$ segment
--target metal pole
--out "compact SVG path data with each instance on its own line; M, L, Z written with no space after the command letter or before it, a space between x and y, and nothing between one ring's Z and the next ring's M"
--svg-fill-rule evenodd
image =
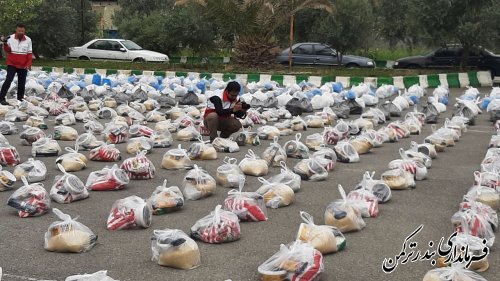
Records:
M293 40L294 22L294 15L291 15L290 20L290 36L289 34L290 40L290 46L288 56L289 68L293 67L292 66L292 52Z
M83 41L85 40L84 35L85 37L84 32L84 0L81 0L81 42L82 46L85 42Z

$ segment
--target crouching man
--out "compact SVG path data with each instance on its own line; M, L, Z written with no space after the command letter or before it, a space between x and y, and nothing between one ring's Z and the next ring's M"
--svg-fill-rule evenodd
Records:
M241 87L239 83L235 81L233 81L228 83L228 84L224 91L215 91L212 96L208 96L207 107L204 116L204 125L210 132L210 141L212 142L218 135L218 131L220 131L220 137L225 138L229 138L234 133L238 131L242 128L241 122L237 118L244 119L246 116L246 112L250 107L250 105L240 101L238 97Z

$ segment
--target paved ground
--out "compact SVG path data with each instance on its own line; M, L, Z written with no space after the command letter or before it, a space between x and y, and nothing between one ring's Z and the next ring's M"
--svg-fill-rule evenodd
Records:
M90 198L67 205L55 204L51 205L73 216L80 216L79 220L90 228L99 236L98 243L90 252L82 254L64 254L48 252L43 249L44 231L56 219L52 213L41 217L24 219L18 217L14 209L3 203L0 207L0 265L4 271L4 280L24 280L28 277L37 279L61 280L70 275L107 269L113 278L127 281L142 280L258 280L257 267L279 249L279 245L294 240L300 222L299 211L308 211L318 223L322 223L324 211L328 203L340 197L336 185L341 184L349 191L359 182L365 170L376 171L378 178L390 161L399 157L397 152L400 147L408 148L411 140L421 142L432 131L428 124L422 134L374 149L372 153L361 156L361 162L354 164L338 164L325 183L303 182L301 191L296 194L296 202L289 207L268 211L269 221L260 223L242 223L242 239L232 243L220 245L199 244L203 263L196 270L184 271L161 267L151 261L150 239L153 229L178 228L188 232L196 220L206 215L225 199L228 190L219 187L214 196L197 201L189 201L183 210L167 215L154 217L152 227L148 229L110 232L106 230L106 220L112 204L115 200L132 195L148 198L155 187L161 184L166 177L171 185L180 185L185 172L160 169L161 158L166 149L156 149L149 157L157 167L157 177L152 181L134 181L124 190L112 192L91 192ZM379 217L366 220L367 226L360 232L346 234L347 247L344 251L324 257L325 273L321 280L399 280L421 280L425 273L432 268L429 261L401 265L390 275L384 274L381 269L382 261L399 253L405 237L420 225L425 226L416 238L425 252L429 240L437 243L442 236L448 237L452 231L450 219L473 180L472 172L477 169L486 151L488 142L493 131L485 113L469 131L464 134L456 146L439 155L429 172L429 179L417 182L417 189L410 191L393 192L393 198L389 203L381 205ZM500 254L497 242L490 255L490 269L482 275L489 280L500 280ZM54 166L54 158L44 158L49 171L45 185L49 190L54 176L59 173ZM196 163L214 174L225 154L220 153L218 160ZM103 168L106 163L90 162L88 169L76 173L84 182L91 171ZM250 176L245 189L253 191L260 187L257 179ZM22 161L30 157L31 148L18 145ZM0 193L0 202L6 202L12 191ZM265 140L263 145L253 149L260 154L270 142ZM230 156L243 159L247 146L241 151ZM18 143L19 135L7 136L12 144ZM441 124L446 116L451 116L451 105L448 112L439 119ZM457 96L464 91L454 89L452 96ZM73 146L73 142L61 142L61 146ZM298 160L288 160L288 165L292 167ZM272 168L271 175L280 171L276 168ZM481 93L488 93L490 89L482 88ZM117 146L124 151L124 145ZM48 121L49 127L54 124Z

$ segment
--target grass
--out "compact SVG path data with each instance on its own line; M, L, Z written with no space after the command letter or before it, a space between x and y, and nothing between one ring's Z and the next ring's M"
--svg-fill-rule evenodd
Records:
M387 48L372 48L367 51L362 51L362 50L352 53L358 55L368 57L377 60L381 60L394 61L398 59L410 56L421 55L425 55L430 53L433 49L423 48L415 48L411 50L407 48L398 48L391 50Z
M405 76L412 76L422 74L429 74L458 72L458 69L414 69L402 70L378 68L374 69L349 69L341 67L294 67L290 68L278 65L270 69L252 69L230 64L171 64L149 63L141 63L110 61L93 61L61 60L37 59L32 61L34 66L68 67L69 68L85 68L139 70L168 71L190 72L225 73L241 74L250 73L287 74L318 76L346 76L353 77L357 76L362 77ZM0 64L4 65L5 61L1 59Z

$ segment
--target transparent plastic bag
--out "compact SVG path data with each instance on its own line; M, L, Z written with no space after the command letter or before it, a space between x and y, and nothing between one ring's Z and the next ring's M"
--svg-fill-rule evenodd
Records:
M255 192L262 195L267 207L275 209L288 206L294 201L294 193L293 189L289 186L283 183L274 182L270 182L260 176L258 179L263 185Z
M199 139L199 138L201 135L200 134L194 126L189 126L185 128L178 131L176 135L176 140L181 141L190 141Z
M163 132L167 131L171 133L175 133L178 129L178 124L172 123L170 119L169 120L163 121L161 121L155 124L154 130L156 131Z
M99 134L103 133L104 129L104 125L103 125L99 122L96 120L88 118L87 118L83 120L84 122L84 126L83 126L85 130L91 132L95 134Z
M410 130L408 128L403 122L399 121L395 121L388 124L388 126L386 127L394 129L398 138L398 139L409 138L410 134Z
M184 197L181 191L178 186L173 186L167 187L167 180L165 179L162 186L157 186L148 200L152 207L153 213L155 215L161 215L180 210L184 205Z
M272 183L281 183L286 185L290 187L294 192L298 192L300 190L301 182L301 176L293 171L287 167L285 162L281 162L281 167L280 173L270 178L268 181Z
M166 229L162 230L154 230L153 234L151 247L152 251L152 260L163 266L186 270L198 267L201 263L200 254L197 243L181 230L175 229Z
M32 159L34 158L30 158L25 162L21 163L14 168L13 174L17 180L21 180L22 177L25 177L28 183L32 183L39 182L45 180L47 172L47 169L43 161Z
M131 180L140 180L153 179L155 176L155 167L153 163L146 157L146 151L142 151L138 152L136 156L124 160L120 167L122 169L126 171L128 175Z
M112 119L117 116L118 116L117 112L113 109L108 107L102 107L96 113L99 119Z
M193 164L187 153L188 152L184 149L181 148L183 147L179 144L178 148L168 150L164 155L162 159L162 168L169 170L189 169L193 168Z
M456 232L461 233L466 233L486 240L486 245L491 248L495 240L495 231L498 227L498 217L496 211L489 206L477 201L473 201L469 202L461 202L459 211L454 214L451 219L452 224Z
M360 155L365 154L370 152L374 146L374 145L370 138L369 138L365 136L361 135L350 139L349 142L354 149L355 149L358 155Z
M500 193L500 174L495 172L483 172L475 171L474 174L474 185L483 186L485 186L493 189Z
M393 143L398 141L399 139L395 129L387 127L381 127L377 132L382 136L383 140L384 143L388 142Z
M281 165L281 162L286 162L287 158L287 155L285 151L278 142L278 137L275 137L273 141L273 142L270 143L269 147L265 149L262 155L262 159L266 160L268 166L273 167L277 167Z
M0 145L0 164L3 166L14 166L19 164L20 162L20 157L15 147L8 144L4 144Z
M500 204L500 194L496 190L486 186L475 185L477 186L472 186L464 197L464 201L468 202L475 201L482 203L490 207L495 211L499 210Z
M262 140L270 140L280 136L281 132L277 127L273 126L262 126L257 129L257 131L258 137Z
M191 144L187 151L187 154L190 159L195 160L195 159L200 160L213 160L217 159L217 151L209 141L204 141L202 137L200 136L199 142L198 142Z
M316 159L319 163L322 166L328 171L332 171L335 167L337 159L337 155L333 149L322 146L317 151L313 153L311 157Z
M292 123L291 129L294 131L303 131L307 130L307 126L308 127L306 123L300 116L297 116L291 120L291 125Z
M302 180L315 181L322 181L328 179L328 172L324 166L320 163L319 158L321 157L313 157L305 159L298 162L295 166L293 170L296 173L300 176Z
M103 138L106 143L114 144L125 143L128 139L129 138L128 127L124 125L121 125L110 123L109 122L103 132Z
M239 190L230 190L228 193L228 197L224 200L223 207L224 210L229 211L237 215L241 222L252 222L267 221L267 214L265 202L263 196L255 192L242 192L245 181L245 176L240 176L239 186Z
M323 125L333 125L337 117L333 111L330 107L326 107L320 112L316 112L315 115L320 117L323 121ZM310 125L307 126L311 127Z
M269 167L268 166L267 161L257 156L253 151L250 148L245 156L245 158L240 161L239 166L242 171L245 175L256 176L263 176L268 174Z
M283 147L288 157L293 158L303 159L309 157L309 149L306 145L301 142L300 141L302 135L299 133L297 133L295 139L296 140L291 140L286 142Z
M420 162L412 159L407 156L403 148L399 148L399 152L401 159L391 161L388 165L388 169L402 169L410 173L414 176L415 180L422 180L426 179L428 174L426 166Z
M261 143L257 132L252 132L248 130L243 129L243 131L239 133L235 140L238 145L241 146L249 145L256 146L260 145Z
M154 122L158 123L159 122L166 121L166 118L164 113L160 112L156 109L154 109L146 114L145 119L146 121L150 122Z
M50 191L50 198L56 202L61 204L70 203L76 201L85 199L89 197L89 194L83 182L76 176L72 174L67 173L62 165L57 164L58 168L63 174L55 177L54 182Z
M142 151L146 151L146 153L148 153L152 150L153 146L153 142L150 138L146 137L136 137L128 140L126 150L128 154L135 154L138 152Z
M416 187L414 179L414 175L410 172L409 172L404 169L398 168L396 169L392 169L385 172L381 175L381 179L393 190L406 189L412 189Z
M213 147L219 152L233 153L239 151L239 147L237 143L230 138L226 138L216 137L212 142Z
M90 251L97 241L97 236L86 226L60 211L59 209L55 208L52 210L61 221L56 221L51 224L45 234L44 241L44 249L52 252L69 253L80 253Z
M313 134L309 135L306 138L305 144L309 149L313 150L317 150L324 146L325 144L324 138L322 134L318 133Z
M350 142L346 140L342 140L335 145L334 149L337 155L337 158L339 162L348 163L356 163L360 161L360 159L359 154L358 154L356 149L352 146Z
M417 144L417 143L413 141L410 143L410 147L409 149L405 151L406 156L423 164L429 169L432 165L432 159L436 158L437 157L437 153L435 149L435 146L431 144Z
M26 120L25 125L28 126L46 130L48 127L44 121L44 118L40 116L31 116Z
M327 207L325 213L325 224L330 225L336 227L343 233L355 231L358 231L364 228L366 224L362 218L361 211L357 205L358 204L353 204L353 201L348 200L344 190L340 184L338 187L342 198L331 203Z
M61 125L62 126L58 126L54 127L54 130L53 137L55 140L70 141L75 141L78 137L79 135L77 131L72 127Z
M19 217L24 218L29 217L40 216L48 212L50 208L50 198L48 193L45 189L42 183L37 183L29 184L26 179L22 177L22 181L24 185L15 191L9 198L7 204L12 207L18 210Z
M24 130L20 133L21 143L21 144L26 146L30 146L35 142L40 139L44 137L46 137L46 135L41 129L32 127L24 126L23 125Z
M362 189L370 192L378 198L378 203L386 203L392 198L392 194L391 189L385 182L381 180L377 180L373 179L375 172L370 173L368 171L364 173L362 181L356 186L356 190Z
M237 163L237 159L233 158L225 157L224 160L224 164L218 167L216 174L216 182L223 187L230 188L238 188L241 178L245 178L244 174L236 163Z
M20 109L16 109L7 111L4 117L4 120L10 122L23 122L27 120L28 118L28 114L19 110Z
M56 124L61 125L67 126L76 124L76 120L75 115L71 112L66 112L59 115L55 118Z
M16 178L13 174L8 171L2 170L2 168L0 165L0 192L3 191L9 190L13 188L15 183L17 179Z
M312 245L299 240L287 245L281 245L280 250L259 266L258 271L261 277L261 280L286 280L309 281L319 280L318 279L324 270L323 259L321 252L315 249Z
M173 141L173 139L171 133L167 131L162 132L154 131L152 135L150 137L153 143L153 147L156 148L163 148L170 147Z
M87 160L86 156L80 153L78 153L78 150L67 147L65 149L68 153L62 155L57 158L55 162L58 164L62 165L66 172L73 172L82 170L86 168L88 160Z
M455 257L460 257L464 259L470 256L481 256L484 252L485 244L483 244L483 239L466 233L458 233L453 238L452 236L451 241L456 249L460 249L460 250ZM489 262L487 256L482 259L477 261L471 261L470 265L465 264L465 268L478 272L485 272L489 267ZM436 259L436 267L440 268L449 266L454 263L451 261L447 262L447 258L442 256L441 256ZM467 249L467 251L464 250Z
M126 171L120 168L116 164L111 167L106 167L100 170L94 171L90 173L87 179L86 184L86 189L93 191L98 191L119 190L125 188L128 183L130 182L129 177Z
M130 126L129 131L130 137L150 137L153 135L154 131L154 130L146 126L138 124L134 124Z
M296 239L307 243L313 246L317 250L324 254L334 253L343 250L346 246L346 239L342 233L335 227L327 225L318 225L314 224L313 217L309 214L305 212L301 211L300 214L301 217L304 222L300 224Z
M32 144L32 148L31 155L34 157L45 157L58 156L61 152L61 148L57 141L52 139L50 135L49 137L44 137L39 139L33 143Z
M238 217L233 213L228 211L222 210L222 206L218 205L210 214L197 221L191 228L191 237L204 242L212 244L217 244L231 242L240 239L241 231Z
M114 230L119 230L143 228L149 228L151 224L152 220L152 208L150 204L143 199L137 196L130 196L123 199L119 199L113 203L107 222L107 230L113 231Z
M89 154L89 159L93 161L111 162L115 162L121 160L120 151L116 148L114 144L103 144L93 149L92 149Z
M379 213L378 201L378 197L377 197L370 192L364 189L355 189L348 193L347 198L353 205L357 206L360 211L362 216L367 218L372 217L377 217Z
M207 171L200 167L199 168L196 164L192 170L188 171L182 183L183 193L186 199L191 200L196 200L210 196L214 194L216 190L216 182L214 178L210 175L209 175Z
M16 127L15 123L7 121L0 121L0 133L3 135L10 135L15 134L18 132L18 128Z
M320 116L312 115L308 115L305 119L306 127L313 128L324 128L325 125L323 120Z

